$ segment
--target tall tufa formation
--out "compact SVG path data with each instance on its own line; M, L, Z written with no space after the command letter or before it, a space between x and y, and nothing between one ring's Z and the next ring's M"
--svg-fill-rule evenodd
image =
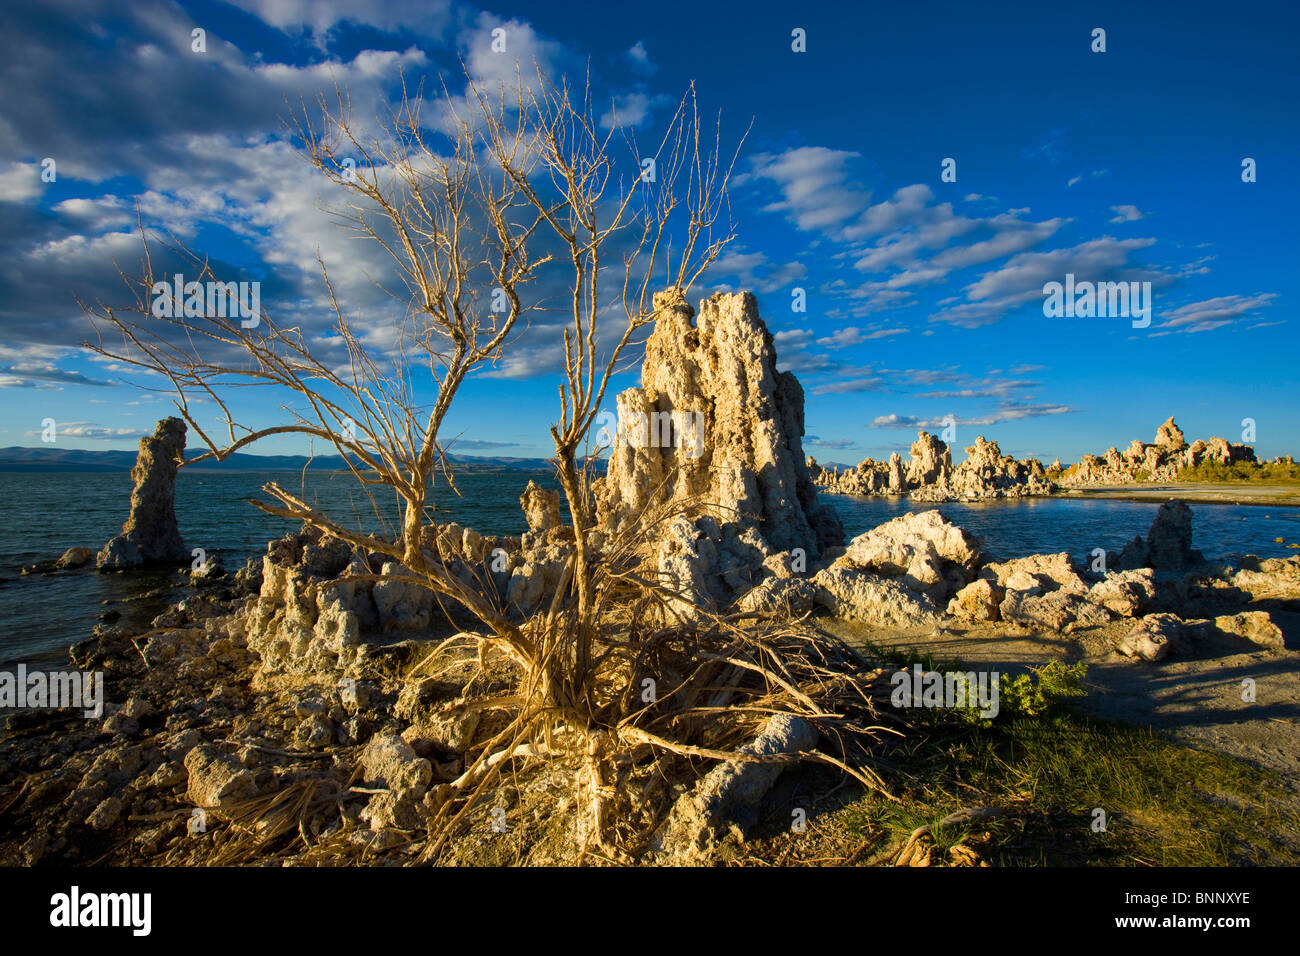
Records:
M618 395L618 431L605 476L595 487L600 528L610 534L627 528L647 513L695 504L719 550L722 567L761 565L774 555L801 549L806 560L843 541L838 518L830 507L819 505L802 448L804 391L792 373L778 372L772 337L759 315L753 294L719 294L700 303L699 317L680 295L656 294L656 322L646 347L641 386ZM752 582L752 575L731 573L732 586ZM668 538L696 535L681 527Z
M185 562L189 557L178 528L174 507L175 480L179 461L183 459L187 429L183 420L173 417L159 421L154 434L141 439L137 461L131 473L134 484L129 515L120 534L107 543L97 556L96 566L101 570L123 570L154 564Z

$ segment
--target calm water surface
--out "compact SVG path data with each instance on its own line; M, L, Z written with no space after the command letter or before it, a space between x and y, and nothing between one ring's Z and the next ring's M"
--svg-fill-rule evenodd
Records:
M21 576L18 567L56 557L71 545L98 548L119 532L128 510L131 481L128 473L60 473L0 473L0 665L22 660L32 663L64 662L66 646L89 636L100 615L111 608L143 624L159 610L134 598L171 580L167 574L118 575L83 572ZM999 557L1066 550L1082 561L1094 547L1117 549L1136 534L1145 534L1158 506L1154 503L1095 500L1039 499L968 504L921 504L902 499L823 496L837 509L849 538L905 512L936 507L949 519L985 539L985 550ZM370 503L348 474L309 472L304 488L302 472L180 472L177 483L177 516L186 545L220 554L232 571L248 558L265 552L266 542L296 528L298 524L258 512L245 498L266 498L259 488L272 480L336 515L349 516L368 531L381 530ZM1209 556L1246 553L1273 556L1296 554L1284 544L1300 541L1300 512L1293 508L1194 504L1194 545ZM456 479L462 496L441 495L438 520L460 522L488 534L518 534L525 528L517 499L530 478L547 487L558 487L550 471L467 472ZM391 499L380 502L383 515L390 522L398 513Z

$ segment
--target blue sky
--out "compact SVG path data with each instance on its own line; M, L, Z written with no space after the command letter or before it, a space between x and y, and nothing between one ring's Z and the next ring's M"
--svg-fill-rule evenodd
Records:
M956 419L958 451L984 433L1018 456L1071 459L1153 434L1171 413L1189 436L1241 438L1242 418L1255 419L1261 455L1300 453L1294 386L1298 143L1294 5L1282 3L1040 4L814 4L719 4L497 3L263 0L111 4L60 0L10 9L0 45L0 445L39 445L42 418L56 419L61 447L128 448L168 410L166 395L79 348L91 328L74 300L120 302L125 291L115 270L138 259L133 210L262 285L264 306L314 332L329 327L314 259L318 246L380 353L390 341L391 307L364 277L373 254L331 227L317 206L325 187L287 147L280 124L286 102L343 82L362 113L391 99L398 75L450 78L462 56L480 78L503 70L487 49L493 27L508 28L510 58L576 76L590 66L596 89L648 138L661 128L691 80L707 113L722 110L724 141L752 123L731 193L740 236L694 293L752 288L777 342L781 366L796 371L806 391L807 450L819 459L846 462L906 449L917 429ZM461 453L542 456L556 414L555 326L538 325L521 338L503 367L466 385L450 421ZM1126 318L1045 318L1042 286L1072 273L1081 281L1151 281L1154 297L1151 327L1135 330ZM276 401L248 396L234 406L251 425L278 423ZM306 446L274 439L251 451L293 453ZM192 28L207 30L207 54L190 52ZM57 181L41 182L41 160L56 159ZM955 158L957 182L941 181L941 160ZM792 29L806 30L807 52L791 51ZM1092 30L1106 29L1106 53L1092 53ZM1242 182L1243 158L1257 161L1257 182ZM794 288L806 290L807 313L791 311Z

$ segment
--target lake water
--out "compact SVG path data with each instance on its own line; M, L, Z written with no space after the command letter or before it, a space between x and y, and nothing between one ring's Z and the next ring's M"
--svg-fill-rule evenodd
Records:
M20 566L54 558L71 546L99 547L119 532L129 508L131 480L126 472L0 473L0 665L20 660L46 664L65 661L65 647L89 636L100 615L111 606L129 620L146 623L159 609L130 599L168 582L168 574L117 575L82 572L20 576ZM1116 550L1135 535L1147 532L1158 504L1106 500L1038 499L933 505L900 499L822 496L836 507L849 538L905 512L936 507L950 520L985 539L985 550L999 557L1066 550L1082 561L1096 546ZM266 542L296 528L298 524L258 512L244 499L266 497L259 488L272 480L332 514L348 516L371 532L379 528L370 503L348 474L311 472L304 490L302 472L181 472L177 481L177 516L186 546L220 554L231 571L248 558L265 552ZM1295 509L1194 503L1194 545L1209 556L1249 553L1275 557L1296 554L1284 544L1300 541L1300 512ZM550 471L467 471L456 477L461 497L445 493L439 500L439 521L457 521L488 534L519 534L525 527L517 499L530 478L547 488L558 487ZM397 515L392 499L380 503L388 521Z

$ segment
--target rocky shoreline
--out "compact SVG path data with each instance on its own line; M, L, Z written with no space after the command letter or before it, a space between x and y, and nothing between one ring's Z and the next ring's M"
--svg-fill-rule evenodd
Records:
M366 559L318 532L306 531L272 542L262 560L236 573L197 576L185 596L142 633L111 624L69 651L73 667L103 673L109 700L102 720L31 711L6 718L0 748L0 861L12 865L64 862L200 864L255 861L248 853L278 837L276 808L293 800L303 833L279 863L410 860L433 810L465 768L467 751L491 726L479 703L510 685L510 667L500 662L477 678L473 636L430 627L430 605L402 586L363 586L348 579L374 570ZM1110 556L1118 570L1097 573L1075 567L1066 553L997 560L981 551L980 541L931 511L905 515L832 550L806 573L777 578L745 593L739 604L748 611L814 612L884 630L922 627L955 630L993 625L1081 640L1104 628L1113 634L1110 656L1143 664L1197 656L1200 648L1225 639L1274 654L1290 654L1269 611L1300 610L1300 558L1206 561L1190 549L1190 508L1175 502L1163 508L1149 532ZM470 841L461 862L472 862L477 843ZM434 658L437 676L420 667Z
M1240 463L1259 464L1253 448L1218 437L1188 442L1171 415L1158 429L1153 444L1134 439L1122 453L1114 446L1100 456L1086 455L1077 463L1064 467L1058 459L1045 468L1039 459L1019 459L1003 455L997 443L979 436L962 463L954 467L947 443L922 430L911 447L906 465L896 451L886 463L868 458L852 469L822 468L809 456L807 467L819 489L836 494L871 496L905 496L918 501L976 501L1003 498L1049 496L1067 490L1103 489L1131 485L1155 486L1177 480L1181 472L1212 462L1228 467ZM1294 463L1288 455L1274 460L1272 464L1289 466Z
M195 561L179 599L143 630L109 622L69 650L72 667L101 675L107 699L101 719L35 709L6 716L0 736L0 864L403 864L423 861L441 813L453 800L480 811L438 861L482 864L505 858L548 863L582 860L588 845L582 809L544 761L480 791L484 761L506 726L502 711L519 696L520 668L507 654L486 654L481 621L385 554L308 527L269 543L265 555L232 574L217 562ZM750 294L715 296L696 312L680 300L662 301L639 387L619 395L620 412L632 419L683 410L703 415L708 440L702 454L682 457L675 442L622 442L593 490L598 521L584 542L607 566L654 578L667 598L635 605L638 621L654 621L654 641L697 641L720 621L733 630L715 659L769 621L829 669L800 687L857 679L871 700L888 700L887 670L824 640L818 621L848 622L882 631L1002 627L1081 642L1104 631L1109 657L1142 667L1197 654L1207 642L1228 640L1272 654L1290 655L1272 612L1300 610L1300 558L1207 560L1191 548L1192 511L1180 501L1163 505L1149 530L1082 569L1066 554L995 556L977 538L930 510L903 515L845 543L835 511L819 499L802 450L803 392L793 374L777 372L774 345ZM692 747L714 767L666 783L646 757L663 739L648 735L613 762L611 792L651 794L666 808L632 862L709 862L742 832L783 768L762 760L815 752L830 737L812 717L777 710L733 760L715 745ZM578 545L553 493L530 483L519 499L526 533L493 538L453 523L426 527L423 549L465 587L527 630L553 613ZM885 467L884 485L929 494L1049 487L1040 465L1011 460L982 438L964 465L953 468L942 442L922 434L905 471L897 457ZM145 440L126 540L101 551L101 566L158 552L144 529L161 529L164 562L179 554L167 520L175 461ZM537 740L493 755L492 761L521 763L546 755L551 742ZM741 678L708 692L723 707ZM64 565L89 572L89 554L77 552ZM166 420L157 437L177 434ZM875 486L878 468L860 473Z

